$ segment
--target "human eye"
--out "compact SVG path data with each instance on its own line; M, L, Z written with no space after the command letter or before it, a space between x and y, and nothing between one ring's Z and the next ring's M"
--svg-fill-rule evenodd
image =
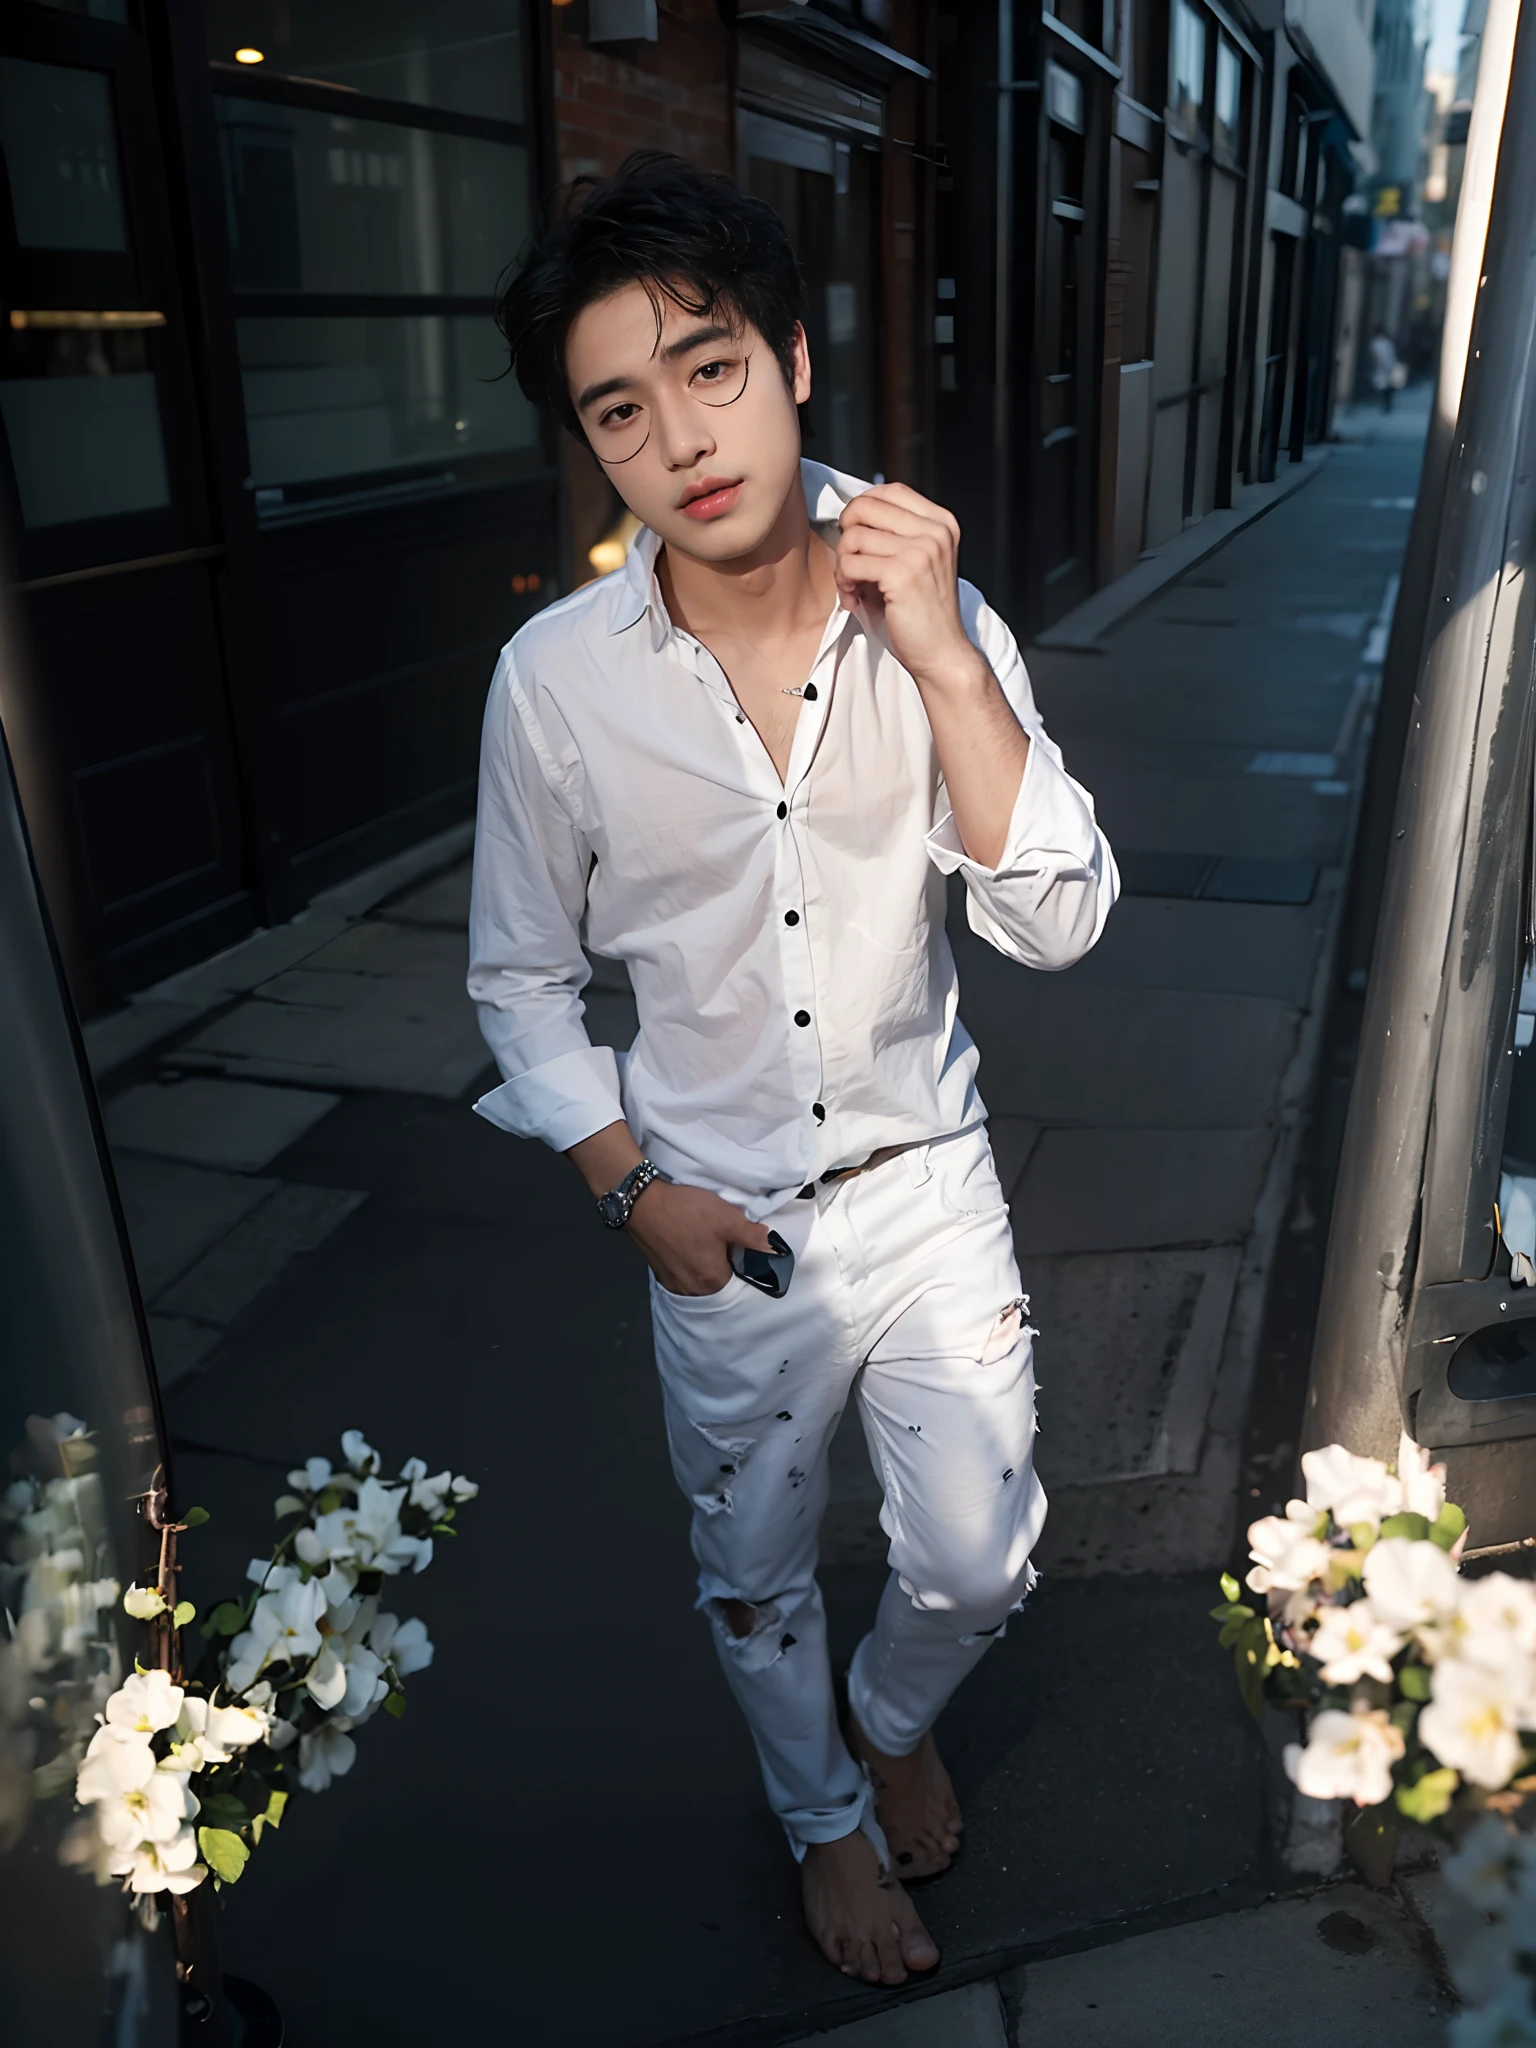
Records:
M603 411L599 420L599 426L603 428L620 428L628 426L639 416L640 408L632 401L623 401Z
M695 380L708 386L720 384L728 379L735 365L726 359L712 359L698 367L694 374Z

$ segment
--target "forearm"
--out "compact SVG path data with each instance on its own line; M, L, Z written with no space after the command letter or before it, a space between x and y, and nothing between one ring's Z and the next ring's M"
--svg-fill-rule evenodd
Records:
M984 867L996 867L1003 854L1031 743L982 653L972 648L970 661L961 660L943 674L915 678L929 719L956 829L968 857Z
M643 1156L626 1123L621 1120L607 1126L570 1148L566 1153L595 1199L614 1189L641 1160Z

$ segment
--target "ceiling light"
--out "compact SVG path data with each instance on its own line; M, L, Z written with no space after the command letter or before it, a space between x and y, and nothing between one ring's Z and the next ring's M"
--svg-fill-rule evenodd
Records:
M235 62L244 65L258 65L264 62L264 52L253 47L243 47L236 50L235 55Z

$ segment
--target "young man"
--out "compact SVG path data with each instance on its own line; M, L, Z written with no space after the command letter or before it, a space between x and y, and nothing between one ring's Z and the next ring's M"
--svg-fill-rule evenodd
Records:
M958 526L905 485L870 487L801 458L798 414L811 382L795 258L772 210L674 158L636 157L548 231L506 288L500 312L522 389L583 437L642 526L623 568L544 611L508 644L494 677L484 731L468 983L505 1082L476 1106L491 1121L569 1154L609 1226L625 1228L650 1266L654 1336L674 1471L691 1502L701 1604L801 1871L807 1923L830 1961L869 1982L898 1983L939 1958L898 1878L940 1872L957 1852L962 1820L930 1731L940 1709L1028 1591L1046 1501L1033 1471L1034 1387L1029 1327L944 928L947 875L962 875L973 929L1027 967L1064 969L1095 943L1119 884L1091 805L1044 732L1014 639L956 572ZM849 1715L840 1729L815 1569L830 1436L852 1397L882 1483L892 1576L849 1674ZM585 1036L583 941L629 966L641 1030L623 1061ZM793 1252L789 1290L775 1297L732 1271L733 1248L765 1252Z

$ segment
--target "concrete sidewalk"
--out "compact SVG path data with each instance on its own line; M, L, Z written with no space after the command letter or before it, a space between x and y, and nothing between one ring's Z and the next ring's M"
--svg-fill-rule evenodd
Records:
M439 1663L413 1685L409 1718L365 1731L353 1775L292 1815L224 1905L230 1965L265 1983L286 2007L291 2041L455 2042L502 2027L533 2044L795 2040L881 2002L829 1972L799 1931L793 1876L692 1601L685 1514L666 1465L639 1260L599 1230L565 1163L495 1132L468 1113L487 1066L462 986L467 877L462 836L369 878L91 1028L178 1448L178 1492L216 1517L188 1546L189 1594L205 1607L239 1580L289 1465L358 1425L393 1458L415 1453L483 1480L461 1540L418 1588ZM1085 651L1037 650L1030 662L1048 723L1098 802L1128 884L1100 949L1066 976L1032 976L987 951L954 919L964 1015L975 1036L1039 1341L1047 1583L940 1727L971 1822L960 1865L921 1898L953 1979L997 1975L1005 1988L1027 1957L1117 1932L1130 1917L1256 1906L1282 1877L1264 1840L1261 1752L1205 1613L1248 1494L1237 1460L1274 1244L1287 1221L1294 1149L1313 1074L1351 815L1395 572L1415 490L1422 424L1398 415L1335 449L1302 487ZM884 1570L873 1481L856 1436L839 1440L824 1573L836 1653L857 1641ZM625 1043L635 1022L621 971L603 966L589 1003L593 1036ZM386 1971L337 1968L357 1950L389 1956Z

